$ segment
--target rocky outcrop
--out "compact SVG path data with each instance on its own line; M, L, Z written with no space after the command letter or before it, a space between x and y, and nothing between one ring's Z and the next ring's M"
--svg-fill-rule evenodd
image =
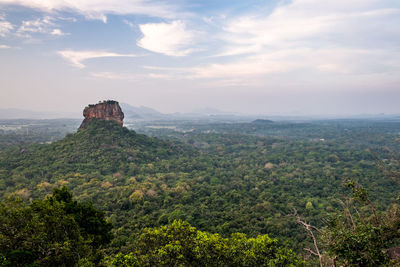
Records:
M123 125L124 114L121 109L118 102L116 101L109 100L107 101L100 102L97 104L90 105L84 108L83 115L85 118L82 123L80 127L80 128L84 128L92 119L98 119L115 121L116 122L121 126Z

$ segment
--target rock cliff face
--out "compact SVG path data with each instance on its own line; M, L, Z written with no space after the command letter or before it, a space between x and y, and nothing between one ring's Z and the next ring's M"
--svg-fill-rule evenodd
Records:
M92 119L96 119L109 120L116 121L121 127L123 124L124 114L121 109L118 102L116 101L109 100L107 101L99 102L98 104L90 105L84 108L83 115L85 118L82 123L80 127L80 128L84 128Z

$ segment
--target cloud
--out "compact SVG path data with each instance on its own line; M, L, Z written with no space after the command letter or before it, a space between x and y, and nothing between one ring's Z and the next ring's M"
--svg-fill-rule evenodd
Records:
M281 73L295 69L297 65L291 62L280 61L277 57L262 57L258 58L252 57L248 57L248 58L236 60L229 63L214 63L201 65L197 66L176 68L172 67L143 66L145 69L152 72L152 76L161 78L166 77L169 79L186 79L191 80L196 79L200 80L205 79L219 79L242 78L256 78L265 75Z
M132 14L145 15L153 17L167 18L171 19L177 17L178 9L174 6L169 4L164 1L134 0L120 0L117 2L113 0L36 0L0 0L0 5L17 5L40 10L45 12L64 11L76 12L83 15L89 19L99 19L105 22L107 21L106 14Z
M1 37L5 37L8 33L10 33L11 29L12 31L14 27L13 26L10 22L6 21L0 21L0 35Z
M259 77L268 74L272 74L286 72L291 70L296 67L295 63L276 60L261 59L257 59L247 58L247 59L231 62L233 63L215 64L216 63L203 66L199 66L188 69L189 73L188 78L193 79L211 79L220 78L224 79L233 77L237 78L241 77L242 78Z
M400 9L392 8L375 8L374 1L367 0L351 2L341 0L333 1L326 1L312 0L296 0L285 5L279 6L270 15L245 15L231 20L223 27L224 33L220 36L227 44L223 54L228 55L247 53L257 53L266 48L276 47L280 48L300 46L315 47L327 45L356 45L355 40L359 40L358 45L364 45L373 42L380 42L378 29L392 28L393 19L399 22ZM391 40L395 36L386 36Z
M68 61L74 66L79 68L83 68L87 67L82 63L87 60L96 58L113 57L137 57L137 55L129 54L121 54L103 51L83 51L65 50L61 50L63 51L58 51L58 54Z
M143 35L143 36L137 43L137 45L145 49L158 53L164 54L170 56L185 56L194 51L189 46L193 44L194 35L194 31L187 30L185 24L181 21L177 20L170 23L157 23L143 24L139 25L139 27Z
M139 77L138 75L122 73L106 72L91 72L90 75L91 77L96 78L114 80L119 80L132 81L136 81L140 78Z
M381 81L385 79L392 80L400 74L400 51L377 49L325 48L318 49L306 48L291 48L273 51L268 53L251 55L234 59L229 62L203 64L203 65L174 68L151 66L144 67L160 79L179 80L195 80L207 87L228 87L232 86L267 87L274 81L275 85L288 84L293 87L299 87L301 83L305 83L309 86L320 83L326 79L328 85L332 81L347 83L374 81L378 76Z
M167 80L176 79L176 76L172 76L167 74L152 73L140 74L123 73L107 72L91 72L90 75L91 77L95 78L111 80L122 80L130 82L135 81L139 81L153 79L160 79Z
M192 75L187 76L192 78L229 79L247 79L254 78L266 80L266 77L277 74L288 77L295 77L292 72L302 72L306 79L316 75L359 75L386 72L391 73L400 71L400 66L394 62L400 59L400 53L397 45L400 41L400 28L392 26L400 24L400 4L397 8L390 1L366 0L347 1L343 0L328 1L312 0L281 1L270 13L263 10L227 18L222 24L218 37L223 43L215 54L210 57L216 62L190 68Z
M4 37L11 32L14 28L14 27L10 22L6 21L6 17L5 14L1 13L0 14L0 37Z
M53 26L54 24L51 17L47 16L46 17L37 19L36 20L24 21L22 23L18 30L18 32L40 32L42 33L47 32L49 31L49 27Z
M13 48L7 45L0 45L0 49L8 49Z
M63 32L61 31L63 30L58 29L53 29L50 33L51 35L60 36L67 35Z
M122 21L132 29L136 28L135 27L135 25L131 22L125 19Z
M32 34L37 33L54 35L55 36L62 36L67 34L61 31L61 29L55 28L58 25L53 21L57 20L54 18L49 16L45 16L45 17L32 20L22 21L22 22L20 26L16 32L16 35L22 37L30 38Z

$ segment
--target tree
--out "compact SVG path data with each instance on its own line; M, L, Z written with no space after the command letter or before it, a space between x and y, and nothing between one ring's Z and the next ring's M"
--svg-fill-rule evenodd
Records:
M303 225L313 239L314 246L314 250L306 249L311 255L319 256L320 266L336 266L336 264L347 266L383 266L392 263L389 253L394 247L400 243L400 209L399 205L395 204L382 213L378 213L369 198L366 190L361 185L350 179L345 185L352 190L352 197L345 202L339 201L343 207L343 211L331 217L326 226L321 230L305 222L295 209L295 216L299 224ZM321 243L319 244L315 233L319 234ZM330 259L326 257L327 253L330 257Z
M54 189L53 195L47 200L51 203L60 203L65 213L69 215L73 215L75 221L79 226L81 228L81 232L85 239L91 240L91 245L95 248L99 248L111 242L112 236L111 231L112 225L105 220L104 213L98 210L90 203L78 203L77 201L73 200L72 195L69 191L67 187L63 187L60 189Z
M378 266L388 264L390 260L388 251L394 245L398 245L400 240L400 233L398 230L400 226L400 209L398 205L390 206L385 212L378 214L369 198L366 190L354 181L350 180L346 185L352 190L352 198L350 202L350 206L344 204L345 212L332 218L329 222L323 234L323 239L330 254L338 259L338 263L343 263L350 266ZM357 208L357 204L351 201L357 201L360 206Z
M145 229L138 239L134 242L131 253L125 255L119 254L109 260L109 264L113 266L302 266L303 262L290 250L280 245L276 239L272 239L265 235L249 238L244 234L235 234L230 238L223 238L218 234L212 234L200 231L183 221L175 220L172 224L156 228L149 229Z
M16 198L8 199L0 204L0 258L5 266L73 266L83 261L96 263L101 260L100 247L109 241L110 231L109 224L104 220L104 216L90 205L77 203L72 197L67 188L55 191L51 197L43 200L37 200L29 205L24 204L21 199ZM101 229L105 230L104 234L99 234Z

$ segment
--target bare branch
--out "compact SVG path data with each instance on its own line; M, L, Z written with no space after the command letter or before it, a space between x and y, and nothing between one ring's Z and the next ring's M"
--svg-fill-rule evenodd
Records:
M303 249L313 255L318 256L318 254L312 250L308 248L305 248Z
M323 267L322 256L319 249L316 238L314 234L313 230L317 230L319 232L321 231L317 229L317 228L305 222L298 213L297 209L294 208L294 212L293 216L296 217L297 221L297 223L303 226L307 231L311 237L312 238L315 250L316 251L314 251L310 249L304 249L307 251L316 256L318 256L320 264L320 267Z

